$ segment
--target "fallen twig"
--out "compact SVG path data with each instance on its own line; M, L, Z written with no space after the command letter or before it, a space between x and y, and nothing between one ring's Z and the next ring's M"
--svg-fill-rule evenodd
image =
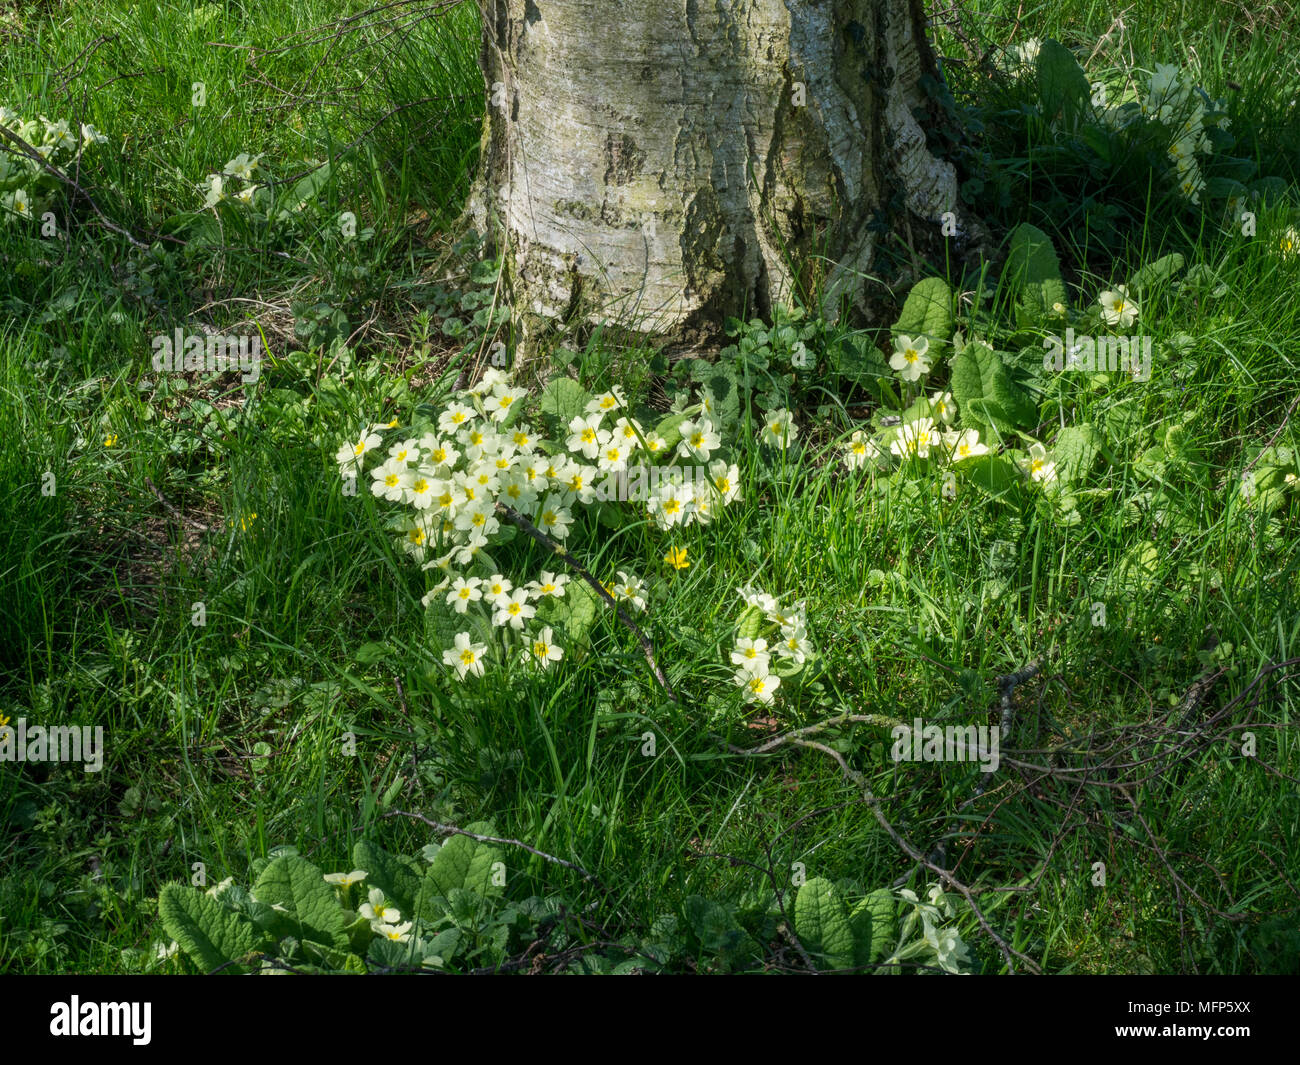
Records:
M173 518L179 522L187 524L200 531L206 532L211 528L188 517L178 510L161 492L147 475L143 479L145 484Z
M421 821L441 833L463 835L480 842L517 846L547 861L575 871L585 879L595 884L603 890L608 890L598 878L575 863L549 854L519 840L491 836L470 832L456 826L448 825L435 821L420 814L398 810L382 815L386 818L400 816Z
M112 231L124 237L135 247L142 250L148 250L149 245L141 241L128 231L114 223L107 217L90 194L75 180L49 162L30 144L5 125L0 124L0 135L12 142L16 145L19 152L34 161L43 169L68 186L87 202L104 225Z

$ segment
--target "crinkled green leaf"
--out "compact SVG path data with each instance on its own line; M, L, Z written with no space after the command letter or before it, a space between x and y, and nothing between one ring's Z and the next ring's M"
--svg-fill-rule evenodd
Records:
M684 413L670 415L662 419L656 427L655 431L665 442L662 451L665 456L681 441L680 425L692 416Z
M417 969L421 963L421 958L416 956L414 940L399 942L375 936L368 947L366 958L372 964L382 969Z
M1014 463L1004 457L990 454L965 460L955 466L970 484L994 498L1000 497L1021 483L1020 472Z
M1067 126L1073 128L1086 113L1090 99L1090 88L1086 74L1069 49L1052 38L1042 39L1037 58L1036 67L1039 92L1045 115L1050 119L1059 115Z
M337 900L334 888L325 882L321 870L309 861L297 856L285 856L274 859L257 880L252 892L258 901L270 906L280 906L294 924L299 938L343 949L348 946L347 915Z
M893 328L893 336L906 335L911 337L924 336L929 340L931 352L936 356L941 355L953 334L952 291L944 279L937 277L928 277L920 280L909 291L899 317Z
M750 605L742 612L737 626L739 638L753 640L757 637L766 616L763 610L757 606Z
M851 968L855 961L853 930L843 903L830 880L818 877L809 880L799 888L795 903L795 931L800 941L818 967L837 969Z
M1082 423L1063 429L1057 436L1052 448L1052 455L1056 463L1058 480L1066 484L1072 484L1083 479L1096 463L1103 440L1090 423Z
M1028 223L1021 223L1011 234L1003 276L1015 296L1018 308L1029 322L1040 323L1054 316L1053 308L1056 303L1068 307L1066 291L1061 275L1059 263L1051 239L1043 231Z
M965 421L983 425L992 423L1005 433L1019 427L1030 427L1038 421L1037 406L1026 392L1012 380L999 354L983 342L970 342L952 359L951 390Z
M364 954L368 949L369 944L374 935L370 921L366 918L358 916L352 923L348 924L345 930L351 950L359 954ZM403 911L403 918L407 913L412 911Z
M427 877L441 895L450 899L453 889L465 889L484 897L500 894L502 889L492 884L492 866L501 860L501 852L496 846L482 843L465 835L457 834L446 840L428 870ZM492 835L491 825L476 822L465 829L481 835ZM571 586L566 591L565 599L572 590Z
M1127 282L1127 288L1134 296L1141 296L1144 290L1154 285L1167 280L1183 268L1185 260L1182 254L1175 252L1149 263L1134 273Z
M892 388L888 387L892 376L892 371L879 351L866 335L855 333L844 336L839 343L831 347L828 360L831 371L862 388L877 399L886 402L893 402Z
M601 610L608 608L585 581L573 580L566 586L564 597L546 597L538 608L537 624L553 625L560 629L568 640L565 648L577 646L585 637L597 619Z
M163 886L159 893L159 915L165 931L203 971L210 972L268 945L270 940L260 933L248 918L231 910L201 891L181 884L170 883ZM241 972L240 966L232 965L221 972Z
M708 388L715 400L715 410L710 416L716 422L724 426L732 426L738 418L740 409L739 386L735 370L732 366L725 362L711 363L706 360L695 359L690 362L691 377L702 386Z
M860 965L872 964L885 958L891 950L896 933L894 916L896 905L894 896L888 888L882 888L868 894L853 910L849 919L854 931L856 963Z
M463 933L458 927L444 929L425 943L425 955L427 959L431 955L439 957L445 961L454 958L459 951L463 940Z
M1161 557L1160 552L1156 545L1149 541L1142 541L1132 547L1121 559L1114 572L1116 582L1120 590L1126 594L1137 595L1147 590L1154 581Z
M540 400L542 413L554 417L566 428L574 417L582 414L585 407L592 397L578 382L567 376L561 375L551 379L544 388Z
M280 199L281 208L278 213L278 217L283 220L294 216L302 205L309 208L319 193L328 183L332 174L332 167L327 161L309 173L297 182L285 197Z
M755 955L757 945L743 928L736 922L733 908L723 904L695 895L685 899L684 908L687 920L705 953L717 955L724 968L730 968Z

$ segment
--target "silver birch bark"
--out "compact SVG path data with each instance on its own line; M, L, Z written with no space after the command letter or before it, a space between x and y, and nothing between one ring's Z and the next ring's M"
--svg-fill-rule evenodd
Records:
M505 259L505 280L525 348L554 323L617 320L642 333L693 340L715 333L725 314L764 314L776 301L788 301L796 278L824 263L825 310L834 316L841 293L857 300L879 244L887 233L938 235L944 222L964 237L971 224L960 214L954 166L927 150L925 126L942 120L920 83L924 74L938 79L919 0L482 0L482 65L489 102L479 175L468 203L468 218Z

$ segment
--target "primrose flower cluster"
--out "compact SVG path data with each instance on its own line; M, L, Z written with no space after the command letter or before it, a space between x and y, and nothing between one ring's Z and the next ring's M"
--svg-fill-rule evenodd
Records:
M233 201L247 205L253 204L256 194L261 187L254 181L255 171L259 169L261 154L251 157L246 153L241 153L235 158L227 162L220 173L209 174L198 187L205 195L204 209L211 208L222 202Z
M1226 130L1229 122L1227 115L1217 110L1210 112L1194 85L1174 65L1158 64L1149 81L1147 94L1141 103L1141 113L1170 131L1172 140L1167 149L1168 159L1175 165L1180 192L1193 204L1199 203L1200 192L1205 188L1205 180L1196 156L1211 154L1213 149L1205 129L1216 125Z
M888 464L890 454L899 460L932 458L941 463L956 463L990 453L990 448L980 440L979 432L974 429L961 429L957 424L958 410L950 391L936 390L931 393L928 400L922 399L899 418L897 426L876 437L864 430L855 430L841 448L845 465L851 470ZM927 338L899 334L889 363L903 381L913 385L930 373L933 367Z
M74 130L65 118L54 122L42 114L34 119L26 119L18 112L0 104L0 123L30 145L48 163L62 170L79 160L87 148L107 143L108 138L89 124L81 124ZM47 209L50 198L59 183L36 160L23 153L7 150L0 153L0 213L9 224L24 219L38 218Z
M788 608L782 607L776 597L745 585L737 593L746 605L737 622L738 635L730 653L731 664L736 668L732 682L744 690L746 703L772 704L782 679L774 670L772 658L776 657L788 676L798 671L816 653L807 633L806 605L802 600Z
M961 427L952 393L939 389L924 397L893 419L898 423L878 434L859 428L839 447L845 466L854 471L865 468L882 469L913 458L949 467L993 452L980 438L979 430ZM929 339L901 334L894 338L894 350L889 364L904 381L914 384L932 371ZM1033 484L1049 484L1056 479L1056 467L1042 443L1031 441L1025 454L1016 462ZM1138 314L1138 305L1127 296L1124 286L1113 293L1101 293L1101 318L1113 324L1129 324ZM956 480L944 481L944 497L952 499L956 493ZM982 346L993 352L987 342L972 338L964 347Z
M368 890L367 900L357 908L357 915L367 920L374 935L378 937L404 943L410 940L413 922L402 922L400 911L388 901L380 888L373 887ZM228 877L205 891L207 896L216 900L238 903L244 900L257 901L251 892L234 884L234 877ZM347 907L352 887L362 883L369 874L364 870L356 870L346 873L323 874L323 880L339 890L341 902ZM175 955L176 944L167 947L160 944L158 952L159 959ZM289 911L283 904L273 903L270 908L284 914Z
M423 597L426 608L440 595L456 614L488 610L492 627L521 642L520 658L541 670L564 657L551 628L532 625L542 599L564 597L567 577L546 570L532 582L515 584L484 552L502 533L498 503L531 520L536 529L559 543L571 536L576 508L620 498L610 487L643 456L662 460L653 470L684 475L658 478L646 501L648 515L661 530L709 520L718 508L740 498L737 465L713 456L722 443L704 403L689 408L678 429L682 437L670 460L668 441L633 418L618 387L591 399L582 412L570 418L564 447L546 439L522 418L528 390L512 385L504 372L489 369L477 385L458 393L433 421L396 435L385 449L381 433L398 427L396 422L372 425L354 441L341 446L335 457L344 478L361 476L371 455L379 460L369 471L372 495L405 508L394 521L401 549L427 570L438 570L442 579ZM488 646L464 631L442 654L460 678L484 675ZM639 578L622 570L604 589L618 602L645 610L645 587ZM708 463L706 476L685 476L691 469L674 465L681 457Z
M901 888L897 894L911 906L904 920L900 942L908 942L919 920L923 936L887 959L886 965L912 958L922 959L927 957L950 975L969 972L972 962L968 947L961 938L957 928L949 923L958 917L958 908L952 896L943 891L942 885L936 883L929 886L924 903L911 889Z
M410 920L402 922L400 910L388 901L383 890L377 887L370 887L367 893L367 901L358 907L357 914L368 921L372 932L378 937L400 943L406 943L410 941L413 924ZM324 874L324 881L338 888L342 896L341 900L346 906L351 887L364 881L369 874L366 870L354 870L347 873Z

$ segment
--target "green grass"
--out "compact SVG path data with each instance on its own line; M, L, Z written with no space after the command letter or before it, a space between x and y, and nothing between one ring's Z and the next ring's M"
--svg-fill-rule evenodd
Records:
M346 869L356 839L415 854L429 832L385 813L404 808L453 824L492 819L498 832L596 872L608 892L522 851L509 857L511 894L559 892L614 935L642 932L693 894L739 902L788 885L796 862L810 875L887 886L913 869L826 755L803 748L753 760L728 754L718 738L753 747L770 733L747 727L726 666L741 584L807 601L811 636L825 658L820 690L775 712L782 732L843 710L939 722L997 722L996 677L1050 654L1043 677L1018 690L1016 748L1067 748L1090 731L1158 723L1213 661L1197 652L1209 625L1232 650L1210 706L1240 700L1232 723L1257 734L1259 761L1242 760L1225 741L1192 756L1181 773L1140 786L1141 825L1115 788L1013 787L1015 772L958 817L978 774L964 765L893 765L885 731L855 725L832 742L868 780L890 821L923 850L946 832L973 843L956 868L1002 935L1054 973L1294 971L1300 817L1295 683L1284 673L1252 688L1257 672L1300 654L1295 498L1267 520L1233 502L1231 480L1263 443L1300 444L1286 410L1300 391L1296 265L1173 213L1153 212L1149 193L1117 181L1087 188L1130 216L1115 248L1086 243L1077 219L1044 214L1049 195L1094 179L1061 164L1014 185L994 221L1051 226L1071 279L1093 294L1168 249L1215 266L1228 294L1195 301L1158 287L1143 303L1155 343L1191 336L1188 361L1159 360L1148 387L1067 388L1057 423L1103 425L1115 451L1080 525L1062 525L1038 503L992 503L973 491L941 504L936 485L874 494L821 448L850 427L842 412L816 427L800 464L762 482L756 446L739 447L745 501L671 538L640 523L572 542L598 577L623 567L653 579L647 627L680 700L664 698L629 632L603 617L591 647L543 679L455 684L424 632L425 573L395 552L369 493L341 496L332 452L356 427L442 398L460 346L431 325L476 286L447 255L476 156L483 103L475 12L464 3L393 38L373 27L331 44L312 30L365 3L208 4L209 22L179 4L89 0L18 7L0 62L0 104L91 123L125 146L86 177L104 213L135 234L171 225L191 243L135 254L80 204L57 246L0 226L0 484L0 714L104 726L110 755L100 775L72 766L0 766L0 968L31 973L138 971L151 965L158 888L204 864L207 882L245 881L251 860L289 842L328 871ZM1002 48L1037 35L1100 48L1097 65L1188 61L1212 95L1231 95L1239 151L1297 189L1300 69L1280 43L1300 29L1295 14L1206 2L1136 4L1118 27L1112 6L1072 0L1020 12L1004 0L970 1L964 23ZM203 230L197 184L240 152L261 153L287 187L321 159L334 174L298 222L257 233ZM274 359L257 387L154 377L149 338L183 324L238 333L256 319ZM646 391L647 359L599 335L578 359L586 385ZM1185 424L1198 456L1159 490L1135 463L1175 423ZM348 354L293 330L318 303L344 311ZM998 954L969 917L960 925L987 972L1000 970ZM960 101L983 91L975 70L949 65ZM508 555L520 573L541 568L543 553L517 541ZM347 245L336 234L344 210L376 235ZM691 567L674 574L659 561L668 545L688 547ZM1150 572L1121 565L1142 540L1156 547ZM943 30L939 53L960 58L962 43ZM1109 604L1106 627L1088 623L1096 600ZM658 735L657 757L640 754L645 730ZM192 83L206 83L206 106L191 106ZM1106 887L1091 886L1094 862L1106 863Z

